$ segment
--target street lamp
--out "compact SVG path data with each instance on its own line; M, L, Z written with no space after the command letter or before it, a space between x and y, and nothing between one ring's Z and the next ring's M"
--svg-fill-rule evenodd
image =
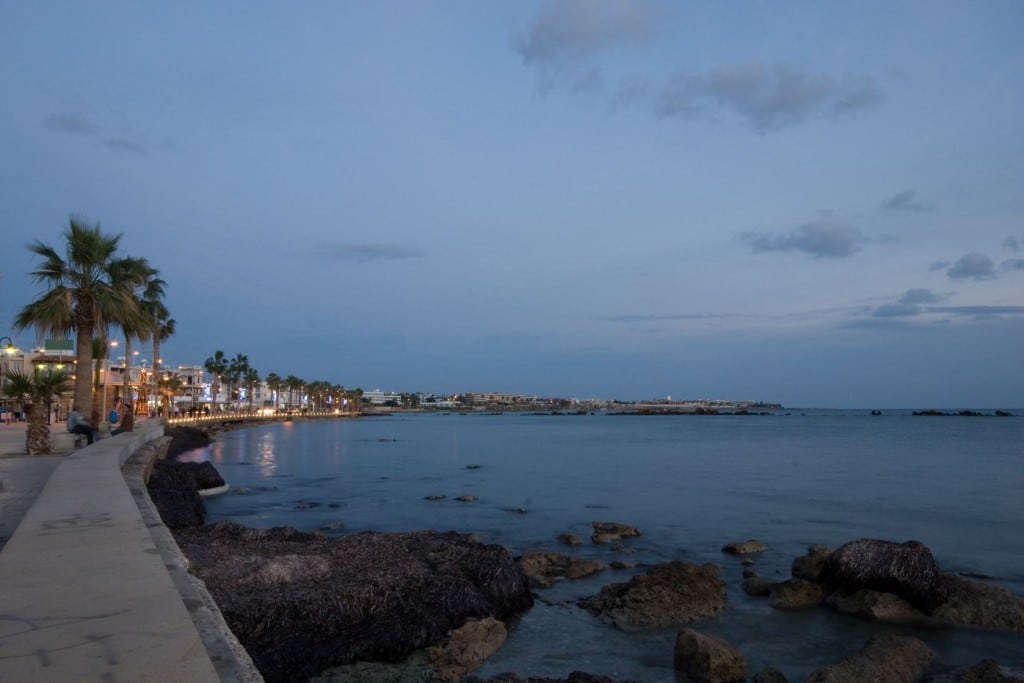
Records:
M17 350L11 338L5 336L0 338L0 350L8 355L8 360L12 357ZM4 364L2 373L0 371L0 394L3 394L3 386L6 378L5 375L8 369L8 364Z

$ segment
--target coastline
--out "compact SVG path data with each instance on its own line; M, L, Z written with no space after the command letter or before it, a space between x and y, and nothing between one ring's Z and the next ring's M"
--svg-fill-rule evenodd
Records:
M844 539L835 539L836 543L841 543L846 540ZM843 618L841 617L836 617L839 618ZM599 671L598 673L600 673Z

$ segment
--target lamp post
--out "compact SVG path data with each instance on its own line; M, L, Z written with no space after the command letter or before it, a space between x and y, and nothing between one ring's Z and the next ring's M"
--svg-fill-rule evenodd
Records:
M9 364L9 359L13 356L16 351L13 341L10 337L5 336L0 338L0 353L7 355ZM3 386L6 378L5 375L8 369L8 364L4 364L3 370L0 374L0 394L6 395L3 390ZM7 406L8 411L11 409Z

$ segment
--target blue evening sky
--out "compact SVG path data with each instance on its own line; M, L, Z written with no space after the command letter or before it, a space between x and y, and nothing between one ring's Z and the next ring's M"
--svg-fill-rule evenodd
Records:
M124 253L147 257L169 283L167 302L179 328L162 353L166 364L200 363L216 349L247 354L257 370L395 391L493 391L579 397L763 399L795 406L890 407L1024 407L1024 4L1018 1L684 2L625 0L290 2L1 2L0 7L0 334L10 334L14 313L40 291L27 275L36 262L24 246L35 238L58 246L71 213L123 235ZM35 343L32 331L15 335L20 346Z

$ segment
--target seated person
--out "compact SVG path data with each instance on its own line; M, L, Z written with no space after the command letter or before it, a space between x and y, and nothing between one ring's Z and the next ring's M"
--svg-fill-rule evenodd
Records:
M117 420L117 428L111 430L111 435L116 435L125 432L129 432L133 431L134 425L134 415L130 404L125 402L119 397L116 402Z
M75 434L82 434L86 435L88 445L93 444L95 439L95 432L79 411L77 406L74 406L68 416L67 423L67 432Z

